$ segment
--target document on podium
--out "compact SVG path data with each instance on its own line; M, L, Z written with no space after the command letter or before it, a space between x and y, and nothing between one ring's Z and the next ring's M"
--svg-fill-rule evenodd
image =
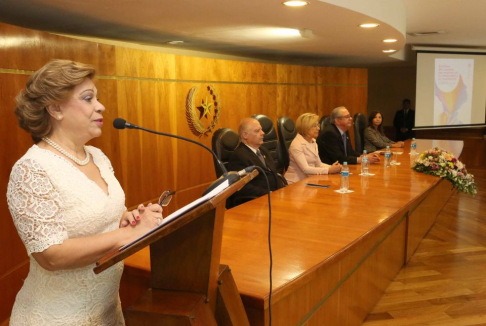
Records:
M185 213L207 201L219 194L229 186L228 180L227 180L221 184L210 192L204 196L190 203L174 212L163 219L160 225L151 230L138 238L120 248L119 251L122 251L129 247L148 236L172 221L176 219Z

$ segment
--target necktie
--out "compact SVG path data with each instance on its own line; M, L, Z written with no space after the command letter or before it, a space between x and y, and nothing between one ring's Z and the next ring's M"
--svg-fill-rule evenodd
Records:
M344 147L345 155L347 156L346 140L346 133L343 133L342 136Z
M258 151L257 149L256 154L261 161L262 161L263 166L267 167L266 166L266 164L264 159L259 149Z

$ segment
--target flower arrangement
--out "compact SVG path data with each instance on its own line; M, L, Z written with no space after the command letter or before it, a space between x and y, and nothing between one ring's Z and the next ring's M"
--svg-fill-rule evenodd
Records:
M452 183L453 188L457 188L459 192L467 193L475 196L477 192L477 186L474 180L474 176L468 173L465 167L465 165L455 158L453 154L436 147L428 150L419 155L412 164L412 169L427 174L444 178Z

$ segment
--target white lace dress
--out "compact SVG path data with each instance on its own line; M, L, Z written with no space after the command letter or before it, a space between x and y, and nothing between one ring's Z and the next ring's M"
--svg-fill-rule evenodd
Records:
M124 210L125 195L119 183L115 177L109 160L99 149L89 146L87 148L108 186L108 197L100 187L66 159L50 151L42 149L35 145L13 166L7 192L8 205L18 232L27 250L30 260L30 270L22 288L17 295L10 321L11 326L24 325L47 326L64 325L124 325L119 296L119 283L123 269L123 263L119 263L96 276L93 271L94 264L83 268L50 272L42 268L30 254L37 252L41 252L53 245L60 244L66 239L84 237L111 231L118 228L120 218Z

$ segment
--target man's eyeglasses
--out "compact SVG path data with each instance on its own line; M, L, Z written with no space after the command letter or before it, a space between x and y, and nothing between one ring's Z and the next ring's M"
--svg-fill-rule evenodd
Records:
M338 118L340 119L350 119L351 117L351 115L345 115L347 116L342 116Z
M172 198L172 196L176 194L176 191L171 192L171 190L166 190L160 195L158 203L159 205L164 207L169 205L170 202Z

